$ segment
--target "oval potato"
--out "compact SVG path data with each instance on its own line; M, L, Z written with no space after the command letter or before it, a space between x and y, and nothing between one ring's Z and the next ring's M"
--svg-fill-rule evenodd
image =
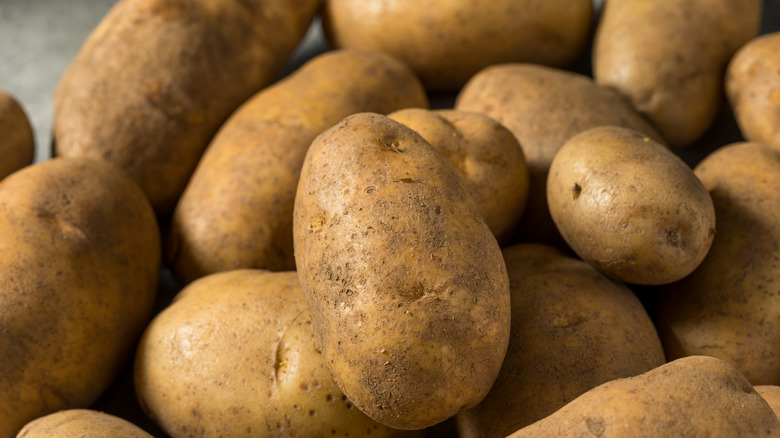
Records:
M136 426L118 417L101 412L85 409L73 409L58 412L39 418L27 424L18 434L16 438L48 438L52 437L63 438L152 438L152 436Z
M0 134L1 132L0 142L0 180L17 170L32 163L34 159L34 137L31 125L24 110L14 97L0 89Z

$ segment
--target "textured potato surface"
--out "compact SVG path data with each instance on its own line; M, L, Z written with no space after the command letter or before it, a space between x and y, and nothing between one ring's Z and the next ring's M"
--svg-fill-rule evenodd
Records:
M36 419L25 426L18 434L16 438L48 438L52 437L65 438L152 438L152 436L136 426L118 417L93 410L79 409L61 411Z

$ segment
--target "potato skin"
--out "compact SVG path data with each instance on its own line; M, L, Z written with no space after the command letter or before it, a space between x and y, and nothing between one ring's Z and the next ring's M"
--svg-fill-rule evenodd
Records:
M400 429L420 429L436 424L477 403L488 391L496 377L505 353L509 334L509 290L506 270L497 242L468 199L455 168L413 130L378 114L361 113L349 117L316 138L307 155L297 193L294 214L295 255L301 281L327 364L340 387L359 409L383 424Z
M634 106L655 125L672 146L685 146L695 141L708 129L719 111L723 92L724 70L731 57L740 47L758 34L762 8L762 0L683 0L674 2L651 0L606 0L594 43L593 72L596 83L617 90L630 99Z
M618 127L598 127L573 136L558 152L551 165L547 185L548 204L553 220L570 247L583 259L611 278L630 283L653 285L664 284L679 280L692 272L706 256L715 234L715 211L708 192L689 167L668 149L636 131Z
M34 159L34 137L31 125L23 109L16 99L5 91L0 90L0 130L1 134L0 141L0 180L17 170L32 163Z
M535 244L523 244L504 248L503 253L510 279L512 310L512 328L508 350L498 377L487 396L475 407L457 415L459 438L502 438L551 414L588 390L611 380L639 375L665 363L663 348L650 318L639 300L625 285L608 279L586 263L550 246Z
M273 272L258 270L236 270L206 276L184 288L147 328L137 350L135 369L136 391L145 410L171 436L238 436L248 434L279 437L358 436L399 437L416 435L390 429L378 424L353 407L332 379L324 362L296 272Z
M759 385L754 387L757 393L762 396L770 406L775 413L780 418L780 386L774 385Z
M660 294L655 319L668 359L692 355L707 355L717 357L733 365L754 385L780 385L780 324L780 304L777 299L780 292L780 229L778 225L780 206L780 151L755 143L737 143L716 150L698 164L695 173L710 193L718 220L718 230L709 253L697 270L681 281L664 287Z
M292 212L296 187L306 151L316 136L348 115L362 111L389 112L402 108L428 105L427 98L419 81L405 65L389 56L377 53L344 50L325 53L315 58L284 80L258 93L239 109L221 129L206 151L175 210L166 246L166 259L178 279L185 283L210 273L243 268L260 268L278 271L294 269L292 234Z
M203 151L221 124L240 104L261 88L275 80L285 61L307 29L319 2L315 0L224 0L122 0L115 5L92 33L58 83L55 95L54 156L83 156L107 160L128 172L140 184L159 216L168 216L172 211Z
M726 75L726 90L727 96L742 134L747 141L763 143L780 151L780 90L780 62L775 55L780 47L780 31L760 36L744 45L730 61Z
M522 215L529 189L529 177L523 153L513 134L504 127L484 114L452 110L439 110L433 111L411 108L390 113L388 117L401 123L414 130L452 162L461 176L465 188L481 216L500 243L507 242Z
M152 436L136 426L118 417L101 412L85 409L71 409L57 412L37 419L27 424L18 434L16 438L46 438L50 437L69 438L152 438Z
M323 16L326 36L335 47L382 51L397 57L411 66L429 90L456 90L481 69L494 64L509 62L527 62L563 67L573 62L588 42L593 14L592 0L528 0L521 2L508 0L486 3L463 0L429 0L424 7L412 0L327 0L324 5Z
M85 407L94 402L116 378L130 357L135 344L151 314L157 285L160 256L159 232L153 211L139 187L123 172L103 161L59 158L29 166L4 179L0 184L0 297L0 352L0 419L0 436L12 436L26 423L38 417L61 409Z
M517 241L545 243L560 247L566 246L549 215L546 194L546 183L549 167L557 151L571 137L590 128L607 125L621 126L638 131L661 143L665 143L658 132L617 92L597 85L594 81L583 75L541 66L517 63L494 66L482 70L469 81L458 94L455 110L483 112L509 129L515 136L523 149L530 176L530 191L525 211L518 228Z
M585 437L596 436L605 438L626 437L646 438L668 436L728 438L740 436L761 436L774 437L780 435L780 422L769 406L738 371L720 359L704 356L694 356L676 360L636 377L611 381L589 391L546 418L511 435L507 438Z

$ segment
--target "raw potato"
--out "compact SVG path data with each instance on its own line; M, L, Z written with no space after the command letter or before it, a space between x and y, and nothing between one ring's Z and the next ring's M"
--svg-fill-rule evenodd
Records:
M665 147L632 130L616 127L598 127L581 133L568 140L556 155L551 165L547 185L548 206L553 220L568 244L580 257L608 276L624 282L651 285L664 284L679 280L692 272L706 256L715 234L715 211L708 192L687 164Z
M698 437L718 438L780 436L780 421L768 405L739 372L724 362L711 357L696 356L676 360L637 377L612 381L590 390L550 416L509 436L508 438L586 437L617 438Z
M124 172L102 161L60 158L29 166L4 179L0 187L0 286L0 383L0 437L11 437L28 421L61 409L85 407L94 402L116 378L131 356L135 344L151 314L156 290L160 260L160 242L157 222L151 207L141 190Z
M5 92L0 90L0 136L0 171L0 180L17 170L32 163L34 158L34 138L31 125L23 109L14 97Z
M754 387L757 393L763 397L767 402L775 413L776 415L780 416L780 386L774 385L759 385Z
M522 215L529 189L529 177L522 150L511 132L484 114L451 110L430 111L422 109L403 109L387 116L413 129L452 162L461 176L464 186L476 208L500 243L507 242Z
M166 259L178 279L185 283L207 274L242 268L260 268L280 271L295 269L292 238L292 212L296 187L306 151L316 136L350 114L362 111L388 112L407 107L428 107L427 98L419 81L405 65L387 55L346 50L326 53L312 60L286 79L256 95L235 113L220 131L203 156L174 213L166 250Z
M25 426L18 434L16 438L48 438L52 437L63 438L152 438L152 436L136 426L118 417L97 411L82 409L74 409L61 411L36 419Z
M749 42L734 56L729 65L726 76L726 92L742 134L746 140L766 144L780 151L780 60L776 55L780 47L780 31L760 36Z
M332 379L322 357L296 272L275 273L259 270L237 270L210 275L190 284L149 325L138 348L135 367L136 390L142 405L152 418L172 437L217 436L232 437L246 435L285 437L351 436L398 437L416 435L390 429L378 424L353 407Z
M616 92L599 86L588 77L578 74L530 64L506 64L485 69L472 78L458 95L456 106L458 110L483 112L513 132L523 150L530 175L530 190L525 212L518 227L518 240L524 242L539 242L561 247L566 246L549 215L546 194L546 182L550 164L559 148L571 137L590 128L607 125L621 126L638 131L661 143L662 139L655 129L642 118L625 99Z
M721 107L725 66L740 47L758 34L761 18L762 0L687 0L669 1L647 0L606 0L594 42L593 73L597 83L617 90L629 98L635 107L652 122L672 146L685 146L699 138L712 123Z
M503 360L509 336L509 287L505 265L497 242L469 200L454 166L415 132L401 124L378 114L361 113L349 117L316 138L307 154L295 200L294 221L295 254L302 286L327 363L336 382L359 409L383 424L400 429L420 429L436 424L481 401L493 383Z
M512 309L512 329L507 353L500 373L489 394L475 407L457 416L459 438L502 438L551 414L585 392L603 383L619 378L632 377L665 364L663 349L652 322L637 297L624 285L608 279L583 261L571 257L552 247L535 244L521 244L503 250L510 281Z
M709 253L698 269L681 281L665 287L657 304L656 322L668 359L692 355L707 355L717 357L732 364L754 385L780 385L780 303L778 299L780 276L780 151L755 143L738 143L718 149L698 164L694 171L709 191L715 207L718 230Z
M261 88L275 80L286 60L309 26L319 2L315 0L122 0L115 5L89 37L58 84L55 96L54 156L83 156L104 159L127 171L142 187L159 216L170 214L205 148L219 127L238 106Z
M589 0L528 0L520 2L513 0L482 2L466 0L430 0L423 4L413 0L327 0L323 12L326 35L332 44L337 47L382 51L395 56L407 63L421 78L428 90L457 90L472 76L484 67L504 62L528 62L563 67L573 62L588 44L593 14L593 2Z

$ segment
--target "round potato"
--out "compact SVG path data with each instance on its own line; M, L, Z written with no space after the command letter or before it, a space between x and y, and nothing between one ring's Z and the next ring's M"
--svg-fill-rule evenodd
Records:
M759 385L754 387L754 388L770 406L775 413L780 418L780 386L774 385Z
M589 0L528 0L521 2L512 0L494 1L488 3L465 0L430 0L423 5L413 0L327 0L325 4L323 14L327 37L334 46L386 52L406 62L420 77L428 90L456 90L481 69L490 65L507 62L528 62L563 67L573 62L588 42L593 14L593 2Z
M383 424L400 429L421 429L440 422L478 403L488 392L500 369L509 337L509 285L505 266L497 241L471 203L455 167L412 129L379 114L361 113L348 117L316 138L307 154L295 200L294 221L295 256L304 291L327 363L336 382L359 409Z
M668 149L637 132L624 128L609 126L590 129L571 138L557 153L551 165L547 186L548 204L552 218L567 243L583 259L611 278L630 283L654 285L671 283L691 273L706 256L715 234L715 211L708 192L690 168Z
M452 162L461 176L464 186L476 208L500 243L507 242L522 214L528 194L529 178L524 156L522 150L511 132L484 114L452 110L403 109L387 116L414 130Z
M37 419L27 424L18 434L16 438L48 438L52 437L63 438L152 438L152 436L136 426L118 417L97 411L82 409L74 409L57 412Z
M34 138L32 128L26 114L18 102L9 94L0 89L0 134L0 158L0 180L17 170L32 163L34 159Z
M485 399L473 408L457 415L459 438L502 438L551 414L588 390L611 380L639 375L665 363L663 348L653 323L638 298L623 284L610 280L583 261L571 257L552 247L535 244L523 244L505 248L503 252L510 280L511 294L512 326L508 350L498 377Z
M152 312L160 263L160 238L156 218L145 195L127 174L107 163L98 160L60 158L32 165L16 172L0 182L0 276L0 392L0 437L13 436L27 422L58 410L89 406L109 387L129 360L135 345Z

